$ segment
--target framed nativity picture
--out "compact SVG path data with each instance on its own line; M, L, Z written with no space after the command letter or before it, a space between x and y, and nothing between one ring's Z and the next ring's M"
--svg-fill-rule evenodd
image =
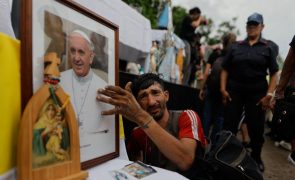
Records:
M21 35L22 47L21 52L22 62L21 66L22 98L22 110L33 99L38 102L33 105L32 111L35 115L30 115L31 123L28 134L35 132L34 128L42 126L39 121L41 117L45 116L54 118L61 114L69 119L75 119L77 130L69 128L69 138L72 142L71 138L78 134L80 157L81 165L82 169L86 169L119 156L118 116L102 116L101 111L113 108L96 100L97 89L102 88L109 84L118 85L118 27L97 14L74 2L69 0L28 0L22 8L22 28ZM48 168L57 163L65 163L66 159L60 162L58 155L51 160L38 162L46 158L37 156L32 149L30 156L33 171L42 168ZM50 141L50 137L45 138L43 136L40 141L44 144L45 154L49 154L50 150L46 149L46 144ZM39 99L35 97L44 86L48 89L53 89L48 91L43 90L46 95L41 95ZM31 135L28 144L35 142L35 136ZM56 74L48 73L49 68L51 71L54 64ZM63 89L65 95L59 95L58 89ZM70 104L72 110L66 111L66 104ZM71 161L71 148L66 158ZM55 101L55 106L49 106ZM51 112L46 115L46 110Z

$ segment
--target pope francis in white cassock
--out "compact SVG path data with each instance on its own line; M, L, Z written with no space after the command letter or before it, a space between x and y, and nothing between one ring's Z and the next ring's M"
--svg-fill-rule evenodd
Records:
M97 90L100 88L104 88L108 83L96 75L90 67L95 54L93 52L94 47L88 36L83 32L79 30L74 30L69 36L69 43L68 50L70 61L72 68L61 73L60 84L71 98L71 102L74 108L79 127L80 139L81 162L89 160L114 151L115 147L115 125L114 116L101 116L101 111L111 109L109 105L96 101Z

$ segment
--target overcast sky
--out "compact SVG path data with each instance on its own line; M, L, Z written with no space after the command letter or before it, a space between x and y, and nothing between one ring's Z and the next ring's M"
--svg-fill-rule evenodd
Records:
M245 28L247 17L251 14L255 12L263 14L265 27L263 31L263 36L267 39L271 39L279 45L280 49L280 53L284 60L286 56L289 48L289 44L292 38L295 34L295 15L294 10L295 4L295 0L172 0L172 5L174 6L178 5L188 9L198 6L206 17L212 18L216 25L223 21L229 20L233 17L238 17L237 24L236 24L241 34L237 39L244 39L246 35Z

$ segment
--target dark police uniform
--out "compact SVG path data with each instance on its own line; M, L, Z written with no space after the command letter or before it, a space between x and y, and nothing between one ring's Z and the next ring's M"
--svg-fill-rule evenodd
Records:
M257 106L256 103L267 94L268 84L266 77L268 73L272 75L278 71L278 65L276 59L278 52L278 47L274 42L261 38L260 37L259 41L251 46L247 39L238 42L232 45L221 66L228 72L227 85L227 90L233 100L227 104L225 111L225 116L224 129L230 130L234 133L237 133L241 114L244 106L245 110L245 115L247 122L248 129L251 140L252 156L255 160L261 161L260 156L262 147L264 140L263 136L264 128L265 113L262 109L261 105Z

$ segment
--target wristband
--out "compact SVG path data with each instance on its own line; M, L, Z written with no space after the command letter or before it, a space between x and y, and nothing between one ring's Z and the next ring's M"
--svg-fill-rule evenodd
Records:
M273 93L268 92L266 95L266 96L270 96L273 97L274 96Z
M153 117L150 116L150 118L144 125L140 126L142 129L146 129L149 128L148 124L149 124L153 121Z

